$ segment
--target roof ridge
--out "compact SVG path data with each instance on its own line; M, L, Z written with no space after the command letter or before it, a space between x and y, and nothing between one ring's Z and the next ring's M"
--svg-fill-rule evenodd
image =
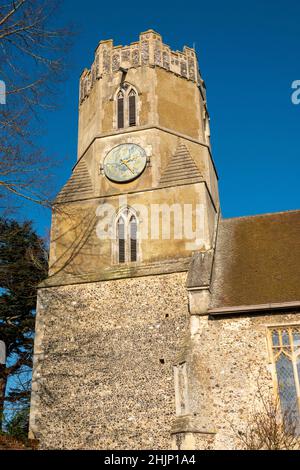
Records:
M270 212L258 214L241 216L224 218L222 216L221 220L224 221L236 220L243 219L255 218L269 216L284 214L296 213L300 213L300 209L294 209L290 210L274 212Z

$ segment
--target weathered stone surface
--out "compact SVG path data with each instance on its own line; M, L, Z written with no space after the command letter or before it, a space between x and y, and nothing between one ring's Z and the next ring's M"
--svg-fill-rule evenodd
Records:
M37 404L31 415L31 429L41 441L42 448L88 448L92 449L137 448L172 448L170 428L175 417L174 398L173 363L188 330L187 298L185 289L186 273L175 274L47 289L40 290L39 316L44 318L43 331L37 331L43 337L42 351L39 355L43 354L39 368L40 377L33 377L37 388L33 398Z
M141 33L139 42L135 42L127 46L114 46L112 40L104 41L100 42L95 55L95 61L91 68L95 63L98 73L98 78L118 70L120 66L128 68L149 65L157 65L192 81L196 82L197 78L195 72L198 68L197 58L194 49L185 46L183 52L171 51L169 47L162 43L162 39L160 35L153 30L149 30L144 33ZM80 103L90 95L91 87L86 87L86 84L89 80L89 70L86 75L82 75L80 85L83 91L80 95ZM99 68L98 55L102 56L102 62ZM198 85L202 87L202 83L198 79ZM170 61L171 54L173 59ZM141 62L138 58L141 57Z
M187 286L189 289L201 287L209 287L211 283L212 270L213 264L214 251L212 249L211 251L201 252L196 252L193 256L190 267L187 280Z
M280 312L276 314L246 316L219 317L214 319L210 319L199 340L199 348L206 352L208 359L207 365L210 377L210 391L206 398L212 403L213 409L211 420L215 424L216 434L212 448L217 449L234 449L241 448L242 444L238 436L238 431L243 431L250 422L254 412L262 405L258 397L259 388L264 393L274 394L274 372L267 344L267 329L269 325L279 325L300 323L300 311L288 313Z
M177 148L175 153L172 157L169 163L162 173L159 183L159 187L175 186L182 184L189 184L199 182L204 180L196 164L192 158L187 148L184 144L180 144Z
M73 199L74 200L78 200L78 198L87 198L92 197L94 193L93 189L92 180L85 161L81 160L75 168L72 175L66 184L62 189L56 198L56 202L62 202L65 200L69 201Z
M237 434L247 426L257 397L258 381L272 394L276 388L275 368L269 356L267 337L269 325L300 324L299 299L299 211L226 220L219 218L219 201L216 172L211 155L205 85L199 74L195 50L185 47L183 52L173 51L163 43L160 34L150 30L140 35L140 41L125 47L114 47L112 40L100 41L91 70L85 69L81 77L79 117L78 160L71 177L56 201L52 223L49 277L40 288L36 329L30 426L31 436L39 439L41 449L234 449L242 446ZM110 181L103 173L104 156L114 147L124 143L142 146L148 159L143 173L137 178L122 184ZM138 221L136 260L123 262L117 257L115 223L121 207L133 211ZM202 232L194 244L185 232L179 237L180 228L171 215L179 205L193 207L190 217L193 227L198 209L203 216ZM162 205L170 209L170 237L153 236L149 230L147 209ZM134 90L136 105L134 126L129 125L128 113L123 116L125 128L119 128L116 99L120 90ZM107 227L115 236L111 239L98 237L98 213L108 202L112 211Z

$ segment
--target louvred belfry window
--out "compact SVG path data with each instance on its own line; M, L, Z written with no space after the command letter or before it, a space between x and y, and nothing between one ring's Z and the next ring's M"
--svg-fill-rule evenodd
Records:
M124 95L122 91L121 90L118 94L117 99L117 124L119 129L122 128L124 128Z
M119 89L115 97L115 108L116 118L115 120L117 129L121 129L138 125L138 94L136 90L128 83L123 83Z
M135 126L136 124L136 94L134 90L132 89L129 93L129 126Z
M130 221L129 227L130 231L130 259L132 262L137 261L137 225L135 216L131 216Z
M120 217L118 221L117 229L118 245L118 257L119 263L124 263L125 261L125 222L123 218L124 217Z
M138 231L137 228L137 221L136 216L132 213L130 209L126 209L120 213L117 219L116 231L117 235L117 263L136 262L138 257L137 242Z
M300 435L300 326L288 326L286 327L271 328L270 333L273 359L275 367L277 384L277 389L281 407L282 415L294 425L298 435Z

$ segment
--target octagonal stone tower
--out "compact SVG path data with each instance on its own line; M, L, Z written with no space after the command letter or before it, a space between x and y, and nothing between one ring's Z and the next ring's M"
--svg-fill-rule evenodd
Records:
M94 62L89 70L85 69L80 78L78 157L70 178L55 200L53 207L49 276L40 287L39 293L31 417L31 434L38 438L44 448L169 448L176 443L175 437L187 432L187 427L175 418L194 412L187 411L185 382L187 377L182 358L191 334L186 277L193 253L211 258L219 209L217 175L211 155L205 85L200 75L195 51L187 46L181 51L172 51L154 30L141 33L139 41L127 46L114 46L112 40L101 41L96 50ZM207 300L202 291L195 300L198 306Z

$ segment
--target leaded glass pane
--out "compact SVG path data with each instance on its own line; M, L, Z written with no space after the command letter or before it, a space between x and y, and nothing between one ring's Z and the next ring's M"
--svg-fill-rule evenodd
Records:
M279 336L278 331L273 331L272 334L272 338L273 346L277 347L278 346L280 345L279 340Z
M297 394L295 383L293 367L291 360L285 355L281 354L278 359L276 363L276 368L280 400L282 413L285 419L286 420L290 420L294 423L299 423L299 416Z
M300 354L300 332L296 330L293 333L293 339L294 349L296 354Z
M300 377L300 328L296 326L273 328L271 331L273 350L276 367L277 380L278 384L278 389L283 419L288 426L290 431L296 429L297 434L300 436L300 396L298 396L298 384ZM291 421L293 425L291 429L290 425Z
M288 346L289 344L289 336L288 331L284 330L282 332L282 343L284 346Z

